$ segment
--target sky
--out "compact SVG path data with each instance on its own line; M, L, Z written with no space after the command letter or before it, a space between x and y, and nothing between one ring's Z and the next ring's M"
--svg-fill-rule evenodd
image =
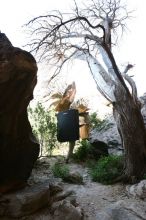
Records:
M146 0L125 0L129 8L130 9L134 9L134 18L128 22L128 28L129 28L120 40L115 53L115 57L121 67L127 64L128 62L136 66L130 71L130 75L134 75L134 79L136 83L138 90L138 94L141 95L146 91L146 72L145 68L146 58L146 45L145 41L146 37L146 27L145 23L146 19L146 14L145 10L146 6ZM26 35L22 26L26 23L32 18L39 15L46 13L51 10L56 9L67 11L72 5L72 0L51 0L53 1L45 0L27 0L23 1L17 0L10 1L6 0L1 2L0 13L0 28L1 32L5 33L10 40L14 46L22 48L29 39ZM75 81L81 89L81 93L87 93L95 87L89 86L90 79L92 81L91 77L89 75L89 71L86 69L83 71L84 64L79 65L78 64L72 68L71 72L74 72L73 76L79 79ZM79 82L84 79L82 78L86 79L86 82L79 84ZM72 76L70 80L75 80ZM82 0L76 0L77 3ZM79 72L81 73L79 78Z

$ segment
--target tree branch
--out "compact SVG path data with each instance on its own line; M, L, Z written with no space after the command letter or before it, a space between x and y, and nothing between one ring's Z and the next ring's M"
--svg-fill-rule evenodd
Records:
M136 103L137 103L137 90L136 85L134 81L131 77L127 75L127 73L130 69L134 67L133 65L129 64L128 64L125 69L123 73L122 74L122 75L129 84L131 86L132 90L132 96Z

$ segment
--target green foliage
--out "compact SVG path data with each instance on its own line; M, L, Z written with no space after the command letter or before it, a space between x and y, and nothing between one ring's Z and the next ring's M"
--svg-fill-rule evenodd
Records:
M90 115L90 125L92 129L96 129L97 131L106 130L111 126L111 123L107 122L109 121L105 119L101 120L98 116L96 112L95 112L91 114Z
M64 180L68 177L69 173L69 169L67 165L64 164L64 166L61 162L61 164L59 163L55 163L53 167L52 168L53 173L55 177L58 177L63 179Z
M45 153L47 152L50 156L51 154L53 149L56 147L57 143L57 137L56 133L57 133L56 121L55 112L52 110L46 111L42 104L38 103L35 108L28 108L28 113L30 121L32 126L33 132L36 137L38 140L41 146L41 154Z
M143 177L143 179L146 179L146 172Z
M90 173L93 181L96 181L105 184L111 184L114 179L118 177L121 173L123 168L123 157L121 156L109 155L111 156L108 156L100 158L96 164L91 166L90 169Z
M79 145L75 152L73 156L74 159L78 161L85 161L87 158L90 151L91 146L88 140L81 140L79 143Z

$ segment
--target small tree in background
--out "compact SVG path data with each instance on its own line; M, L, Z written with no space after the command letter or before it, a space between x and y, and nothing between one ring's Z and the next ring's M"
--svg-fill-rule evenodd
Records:
M47 154L51 155L52 153L52 151L58 144L56 136L57 131L56 122L55 112L52 110L46 111L42 104L38 103L37 104L34 108L29 107L28 110L28 112L34 135L35 135L39 142L41 147L41 151L40 156L42 156L47 153Z
M103 119L102 119L99 117L97 112L94 112L90 114L89 117L90 121L91 129L94 129L98 131L104 130L105 131L110 128L113 124L111 122L110 123L106 117Z

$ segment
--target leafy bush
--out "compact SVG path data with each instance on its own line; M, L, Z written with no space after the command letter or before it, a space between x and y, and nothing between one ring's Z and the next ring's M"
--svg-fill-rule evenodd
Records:
M82 161L86 160L90 151L91 146L88 140L81 140L79 143L79 145L75 152L73 156L74 159L78 161Z
M64 165L59 163L55 163L55 164L52 168L53 173L55 177L58 177L63 179L64 181L66 179L69 174L69 169L67 165Z
M110 124L107 119L103 119L103 120L99 118L96 112L95 112L91 114L90 115L90 125L92 129L96 129L98 131L102 130L106 130L111 126L111 122Z
M57 129L55 113L53 110L49 111L50 110L46 111L45 108L41 105L43 104L38 103L35 108L28 108L28 113L29 117L32 127L34 135L35 135L39 142L41 147L41 155L47 152L50 156L52 152L52 151L56 146L58 142L57 141L57 137L56 132L57 134Z
M92 165L92 167L90 167L90 173L93 181L96 181L105 184L111 184L114 179L118 177L121 173L123 168L123 157L121 156L110 155L110 156L100 158L97 163L96 165Z
M146 172L143 177L143 179L146 179Z

